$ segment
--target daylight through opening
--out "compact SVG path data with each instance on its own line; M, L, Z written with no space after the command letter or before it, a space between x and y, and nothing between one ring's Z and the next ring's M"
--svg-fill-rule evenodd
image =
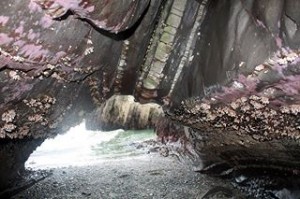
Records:
M36 169L41 169L62 167L71 166L81 166L92 165L104 161L123 158L128 158L141 155L147 153L149 149L143 146L143 142L147 140L155 140L155 134L153 130L130 130L126 131L121 129L112 131L93 131L85 129L85 123L84 121L77 126L71 128L66 133L57 135L55 138L48 138L31 154L25 165L27 168Z

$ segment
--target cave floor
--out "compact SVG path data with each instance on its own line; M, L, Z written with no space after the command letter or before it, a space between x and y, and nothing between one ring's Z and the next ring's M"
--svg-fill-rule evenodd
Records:
M53 174L22 192L14 196L13 198L39 199L43 198L52 199L69 199L90 198L97 199L126 198L130 199L135 198L161 198L200 199L209 190L217 186L230 187L230 184L226 184L224 181L194 172L191 168L186 166L175 158L171 157L164 157L155 153L153 154L146 154L128 158L121 158L104 161L95 165L58 168L50 170ZM228 198L226 197L217 196L217 198Z

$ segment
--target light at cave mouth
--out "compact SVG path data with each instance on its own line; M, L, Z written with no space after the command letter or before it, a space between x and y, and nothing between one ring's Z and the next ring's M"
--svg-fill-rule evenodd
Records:
M64 134L58 135L54 138L50 138L45 140L40 147L37 148L30 156L25 164L26 168L37 169L42 169L62 167L73 166L82 166L95 164L103 161L126 158L136 157L147 152L144 150L138 150L133 143L138 143L146 140L155 139L155 134L153 130L141 130L137 131L129 130L131 131L118 130L105 132L99 131L90 131L85 129L85 122L83 122L79 125L74 127Z

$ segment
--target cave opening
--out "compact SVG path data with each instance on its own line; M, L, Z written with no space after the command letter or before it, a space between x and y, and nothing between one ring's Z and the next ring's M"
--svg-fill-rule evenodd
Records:
M158 143L153 129L139 130L124 130L120 129L111 131L98 131L86 130L85 121L83 121L79 125L72 127L66 132L58 135L53 138L47 138L29 157L24 166L28 169L44 169L65 167L72 166L84 166L93 165L110 160L134 157L154 151L155 147L158 147ZM152 145L147 146L146 143L151 143Z
M221 180L208 177L192 172L191 167L179 162L178 158L169 153L167 146L158 141L159 138L153 129L135 130L124 130L120 129L111 131L103 131L87 130L84 119L79 125L70 128L67 132L56 135L54 138L48 138L39 146L34 150L25 163L27 173L21 183L16 185L17 189L10 190L0 193L0 197L23 198L28 198L37 199L42 197L67 198L123 198L124 196L132 198L187 198L200 197L205 192L215 183L224 184ZM198 184L204 180L207 184Z

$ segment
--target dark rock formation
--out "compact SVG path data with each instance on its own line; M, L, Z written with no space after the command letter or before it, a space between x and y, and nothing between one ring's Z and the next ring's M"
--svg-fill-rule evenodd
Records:
M20 180L22 179L22 175L25 170L24 163L28 158L29 156L36 148L39 145L43 142L43 139L34 139L30 140L27 139L23 140L17 140L13 141L9 140L1 140L0 145L0 159L1 163L0 168L0 174L1 178L0 179L0 190L2 190L8 186L12 186L16 183L14 182L16 179ZM2 194L0 191L0 195Z
M179 127L164 120L157 126L161 137L184 139L182 146L202 171L227 174L234 170L249 168L269 168L299 174L299 125L300 79L299 48L300 36L298 27L300 22L299 9L300 4L294 0L270 1L245 0L171 0L133 1L115 0L110 1L98 0L7 0L0 2L0 76L1 80L0 111L0 138L5 139L36 139L57 135L86 117L91 128L104 121L106 129L125 127L140 128L141 124L137 120L140 114L135 115L127 122L117 114L98 113L111 102L104 102L114 94L123 95L132 95L141 103L156 102L163 105L169 118L188 127ZM110 106L113 113L117 113L118 107ZM179 136L178 131L186 137ZM176 132L169 128L177 128ZM124 117L131 115L130 111Z

